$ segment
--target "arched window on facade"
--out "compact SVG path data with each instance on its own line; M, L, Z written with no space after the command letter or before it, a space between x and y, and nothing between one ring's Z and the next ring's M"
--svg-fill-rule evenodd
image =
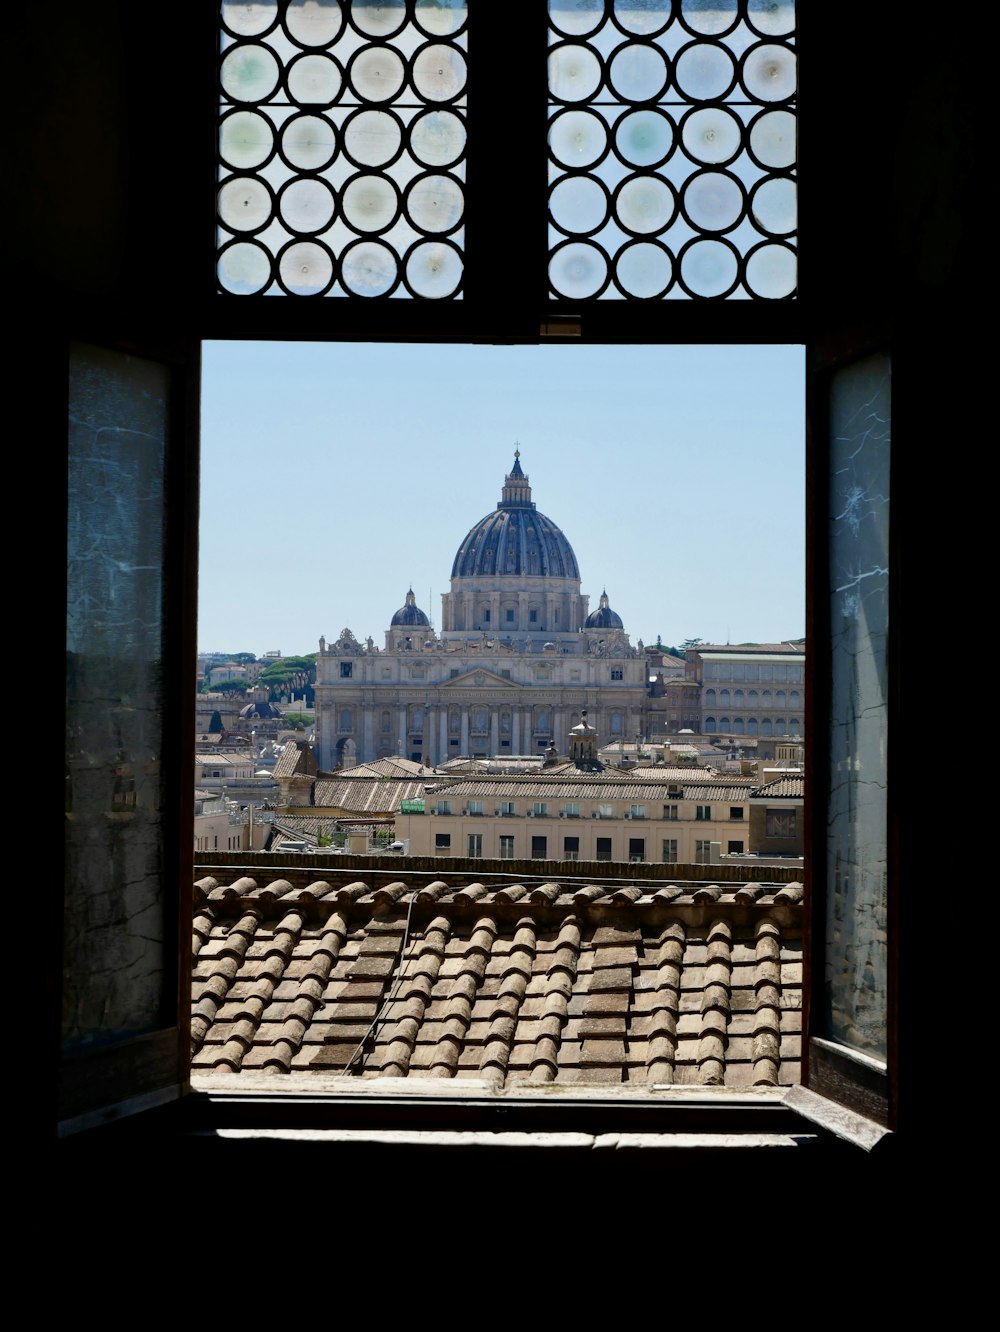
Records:
M352 709L344 707L340 713L340 723L339 728L342 732L351 731L353 728L353 716Z
M742 716L734 718L732 728L734 734L744 734L745 728L744 720Z
M615 735L621 735L623 728L623 721L622 714L616 711L611 714L610 725L610 732Z
M772 721L768 716L762 719L760 732L761 736L770 737L772 733Z
M704 706L707 708L715 709L716 705L716 691L713 689L709 689L705 691L704 700Z
M758 734L758 720L755 716L751 716L747 722L747 734L755 736Z
M716 720L712 715L705 718L704 727L706 733L715 733L716 729Z

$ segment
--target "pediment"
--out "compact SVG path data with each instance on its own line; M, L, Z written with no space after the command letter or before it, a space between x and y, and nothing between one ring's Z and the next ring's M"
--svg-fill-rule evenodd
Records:
M455 688L464 689L472 688L509 689L522 689L523 685L506 678L487 668L477 666L443 682L441 686L442 690Z

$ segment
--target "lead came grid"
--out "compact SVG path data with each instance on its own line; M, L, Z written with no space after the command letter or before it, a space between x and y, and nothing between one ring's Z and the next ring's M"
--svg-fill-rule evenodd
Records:
M780 299L794 296L796 284L796 72L794 0L549 0L549 281L551 299L707 298Z
M378 4L347 0L259 0L221 5L218 233L218 289L231 294L461 299L464 266L464 237L467 45L465 0L385 0Z

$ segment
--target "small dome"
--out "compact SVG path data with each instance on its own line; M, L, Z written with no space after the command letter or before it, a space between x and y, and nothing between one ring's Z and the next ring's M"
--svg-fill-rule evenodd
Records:
M391 620L391 626L420 627L430 627L430 620L426 613L417 606L412 588L407 591L404 605L396 611Z
M602 591L598 609L590 614L585 621L585 629L623 629L623 623L621 617L610 608L609 601L606 591Z
M248 704L241 709L239 714L241 718L249 720L254 719L273 720L280 719L283 714L277 706L265 701L259 701Z

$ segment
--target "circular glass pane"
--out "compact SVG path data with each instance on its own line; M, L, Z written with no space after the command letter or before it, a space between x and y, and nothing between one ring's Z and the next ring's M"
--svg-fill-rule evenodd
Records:
M704 171L697 174L688 181L684 189L683 198L684 209L693 226L698 230L715 232L728 230L741 219L744 209L743 194L739 184L733 177L721 172Z
M311 54L297 58L289 67L287 78L289 92L293 100L301 104L329 105L338 97L342 84L342 74L336 62L327 55Z
M722 107L706 107L690 113L685 119L681 128L682 141L686 152L693 160L708 164L716 164L729 161L737 155L741 147L742 127L736 117Z
M290 36L301 45L307 47L326 46L336 38L342 26L343 16L340 4L329 0L291 0L286 12L285 27Z
M232 244L220 254L217 266L218 279L223 289L237 295L253 294L259 292L269 283L271 276L270 257L262 247L254 242L245 241Z
M466 129L461 117L448 110L439 110L425 112L412 123L410 137L411 153L424 165L434 167L448 166L458 161L465 151Z
M457 289L462 279L463 265L459 252L452 246L440 241L423 241L412 248L406 260L405 267L406 281L415 295L430 299L439 299L451 296Z
M326 183L318 179L309 178L292 182L284 188L279 198L279 212L282 219L290 230L297 233L313 233L323 230L331 221L334 213L335 201L331 190Z
M218 205L220 220L233 231L253 231L263 226L271 215L272 207L271 197L265 185L257 178L241 177L226 182L220 189Z
M769 243L761 246L748 257L746 265L746 283L751 292L760 298L779 299L789 296L794 290L796 285L796 257L794 251L783 245Z
M780 110L765 112L755 120L750 131L750 151L761 165L774 169L785 169L794 165L796 158L796 118L791 112Z
M604 13L604 0L549 0L548 5L549 24L556 30L568 36L584 36L593 32L603 23Z
M284 286L292 295L319 295L328 287L333 278L333 260L326 248L317 242L296 242L287 247L279 257L279 275Z
M776 178L763 181L756 187L751 202L751 212L755 223L762 230L774 235L790 235L795 231L797 219L796 183L788 178Z
M649 36L662 30L669 22L671 7L670 0L615 0L613 12L615 20L623 30L638 35Z
M305 170L319 169L331 161L336 151L336 136L332 125L320 116L300 115L285 123L281 137L281 145L284 156L295 167Z
M556 99L567 102L581 102L592 96L601 83L602 75L600 62L595 53L583 46L574 44L559 47L549 54L548 62L549 90Z
M369 174L355 176L344 188L341 198L341 204L344 220L356 231L368 233L382 231L392 224L398 213L399 206L397 193L390 181L384 176Z
M460 183L449 175L426 175L417 179L410 185L406 198L406 211L411 222L418 230L434 233L442 233L452 230L461 220L464 207L464 196Z
M609 69L609 81L617 95L625 101L642 102L653 100L662 92L668 80L669 72L665 57L657 47L644 43L628 42L612 56Z
M415 9L415 19L418 26L425 32L434 36L449 36L459 31L467 21L467 0L416 0Z
M549 277L552 287L561 295L568 298L585 298L595 295L605 284L607 277L607 260L600 248L585 242L571 242L561 247L552 254L549 265Z
M795 29L795 0L748 0L747 9L748 18L751 26L764 36L786 36Z
M681 11L682 21L691 31L708 36L718 35L729 30L736 21L738 14L738 0L682 0Z
M670 222L676 210L672 191L665 181L656 176L644 175L631 177L619 187L615 201L615 212L622 226L629 231L642 234L654 234L664 229Z
M221 13L223 24L233 33L243 36L259 35L271 27L277 17L277 0L256 0L252 2L232 3L227 0L222 0Z
M274 143L273 128L268 120L257 112L241 111L228 116L220 125L220 155L225 162L237 169L247 169L261 165L272 154Z
M744 60L742 78L743 84L749 95L758 100L768 102L783 101L794 95L796 88L796 62L794 54L789 48L773 44L763 44L751 50Z
M441 102L451 100L460 94L466 83L466 64L464 54L453 46L435 43L425 46L418 51L413 62L413 84L418 93L428 101Z
M357 165L370 166L382 166L393 160L399 152L402 139L401 127L393 115L382 111L362 111L352 116L345 126L343 133L345 151Z
M369 297L382 295L391 290L397 279L397 260L392 251L383 243L376 241L360 241L349 247L342 257L341 270L341 281L346 289L356 295Z
M363 100L377 102L389 101L403 85L405 73L402 58L394 51L385 47L370 47L361 51L352 62L349 73L351 83L358 96Z
M607 197L601 185L590 176L569 176L562 179L553 189L549 198L549 210L555 224L568 234L578 235L596 231L605 221L608 209Z
M220 76L223 89L229 97L242 102L258 102L266 99L276 88L280 75L278 63L272 52L265 45L249 44L232 48L223 59Z
M556 161L570 168L591 166L602 158L607 148L607 128L602 119L590 111L572 110L560 113L549 123L549 149Z
M669 154L673 145L674 136L673 125L665 114L650 109L628 113L619 121L615 129L615 147L620 157L634 167L650 167L663 162Z
M735 73L732 55L724 48L714 44L700 42L688 46L678 55L675 66L675 80L680 91L691 100L704 101L721 99L729 90L734 80Z
M729 245L719 240L698 240L688 246L681 257L680 272L686 287L696 296L709 297L723 296L733 288L738 274L737 256Z
M638 298L650 298L662 295L670 286L673 269L671 257L665 248L653 242L642 241L625 247L616 257L615 272L618 284L628 295Z
M370 36L385 38L397 32L405 20L405 0L354 0L352 7L352 21L360 31Z

